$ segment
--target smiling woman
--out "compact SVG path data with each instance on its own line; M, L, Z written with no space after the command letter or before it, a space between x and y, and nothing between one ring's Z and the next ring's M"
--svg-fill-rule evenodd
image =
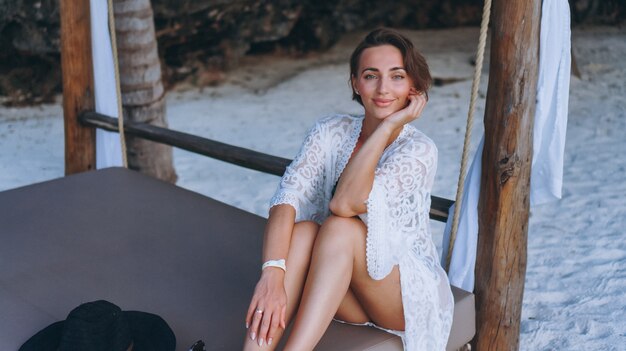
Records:
M380 29L372 32L357 46L350 61L353 96L365 109L362 116L336 115L322 119L311 129L298 155L287 169L270 204L270 213L265 232L262 273L251 300L246 318L247 334L243 350L273 349L288 323L293 320L294 325L285 345L285 350L312 350L321 338L332 319L378 327L402 337L405 350L445 350L452 321L453 301L449 284L430 234L429 222L430 194L437 164L437 149L432 140L409 124L420 116L427 102L427 92L431 79L427 64L408 39L392 29Z
M350 82L353 88L353 99L362 105L362 100L354 86L354 79L360 76L359 66L361 63L361 57L366 49L371 48L376 48L388 46L397 49L401 56L401 65L397 68L402 68L407 76L411 79L411 82L417 91L425 93L428 98L427 92L432 82L432 79L428 65L425 59L414 47L410 40L400 35L389 36L387 31L374 31L356 47L350 59Z
M409 94L417 94L412 80L408 75L404 67L402 55L399 49L390 44L366 49L361 55L358 72L351 77L353 89L356 95L360 97L359 101L365 108L365 112L368 118L383 119L392 113L407 106Z

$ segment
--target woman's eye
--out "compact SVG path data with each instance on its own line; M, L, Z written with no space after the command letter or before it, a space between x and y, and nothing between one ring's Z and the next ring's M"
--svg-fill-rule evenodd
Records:
M366 79L366 80L378 78L374 75L372 74L368 74L363 77Z
M396 75L391 78L395 80L400 80L404 79L404 76L400 75Z

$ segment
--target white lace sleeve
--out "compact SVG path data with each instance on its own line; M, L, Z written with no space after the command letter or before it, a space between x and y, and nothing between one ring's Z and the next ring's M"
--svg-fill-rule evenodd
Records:
M278 188L270 202L270 208L279 204L290 204L296 211L296 222L307 220L313 220L320 224L324 218L324 191L325 165L328 152L325 147L323 140L323 128L322 124L318 122L308 133L304 141L298 154L287 168L281 180Z
M439 264L438 255L430 234L429 214L430 196L437 164L437 149L432 141L417 131L413 136L381 161L376 171L373 186L367 202L367 265L370 276L374 279L381 279L388 275L395 265L399 265L403 305L405 320L404 346L406 351L431 350L445 350L452 321L453 307L453 299L445 273Z

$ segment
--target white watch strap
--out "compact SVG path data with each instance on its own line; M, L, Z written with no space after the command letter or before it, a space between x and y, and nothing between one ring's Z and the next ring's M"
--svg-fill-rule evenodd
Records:
M286 268L285 259L281 259L277 260L269 260L262 264L262 270L268 267L276 267L281 269L286 272Z

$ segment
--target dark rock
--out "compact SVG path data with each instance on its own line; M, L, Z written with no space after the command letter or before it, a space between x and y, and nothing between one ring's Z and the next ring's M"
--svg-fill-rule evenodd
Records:
M156 31L166 86L203 71L222 72L237 67L241 56L276 51L297 54L313 50L323 50L333 45L343 33L358 29L385 26L416 29L480 24L483 0L220 0L152 0ZM22 102L46 100L51 95L60 91L59 14L59 0L0 0L0 96L19 96ZM621 0L570 0L573 16L577 22L612 24L623 23L626 18L626 4Z

